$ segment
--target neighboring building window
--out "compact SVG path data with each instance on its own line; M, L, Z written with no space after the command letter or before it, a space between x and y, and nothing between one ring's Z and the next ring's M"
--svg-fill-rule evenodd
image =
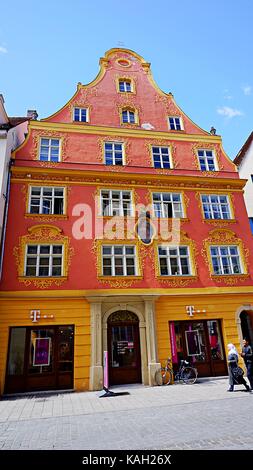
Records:
M88 109L86 108L79 108L75 107L74 110L74 121L83 122L88 122Z
M106 245L102 247L103 269L103 276L133 276L137 275L136 260L135 246L125 245L116 245L110 246Z
M205 219L231 219L230 207L229 203L228 196L224 195L201 195L202 205Z
M136 122L136 116L134 111L132 110L126 109L122 111L122 122L125 123L135 124Z
M29 209L29 213L34 214L55 214L62 215L64 212L64 188L56 187L40 187L34 186L36 187L31 187Z
M152 146L152 150L153 162L155 168L170 168L173 166L171 165L170 152L169 147L162 147Z
M119 80L119 91L122 92L132 92L132 84L130 80Z
M123 145L122 143L114 142L105 142L104 146L105 152L105 164L108 165L123 165Z
M160 218L184 218L182 203L181 194L177 193L153 193L153 203L154 213L155 217Z
M212 150L208 150L200 149L202 150L198 150L198 156L200 168L203 171L217 171L217 165L216 163L214 154Z
M160 270L160 275L171 276L176 276L191 275L190 261L189 252L189 246L179 246L175 247L167 246L158 246L158 250Z
M26 254L25 276L34 276L39 277L62 276L63 266L63 245L27 245Z
M128 216L132 215L132 204L131 191L103 190L101 190L101 198L102 216Z
M176 130L178 131L183 130L182 121L180 117L169 117L168 119L169 125L169 129L172 130Z
M40 149L39 160L44 161L58 162L60 159L60 139L48 138L41 138L40 145Z
M242 273L240 258L237 246L210 246L210 250L212 261L213 270L213 274L220 275L233 274L237 274Z
M252 235L253 233L253 218L249 218L249 221L251 229Z

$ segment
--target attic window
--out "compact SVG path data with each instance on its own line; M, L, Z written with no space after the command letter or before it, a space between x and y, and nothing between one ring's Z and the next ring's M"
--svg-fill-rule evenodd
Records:
M169 116L168 119L169 128L170 130L174 130L178 131L183 130L183 125L181 117L177 116Z
M131 62L129 60L125 59L118 59L117 62L120 66L124 67L128 67L131 66Z

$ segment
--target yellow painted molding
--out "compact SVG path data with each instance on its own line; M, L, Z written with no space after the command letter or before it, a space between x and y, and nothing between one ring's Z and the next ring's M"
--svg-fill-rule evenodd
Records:
M251 302L253 302L253 281L251 286L216 287L196 288L151 288L115 289L101 289L79 290L55 290L51 289L46 291L33 290L25 291L0 291L0 299L6 300L15 298L19 299L40 298L44 299L57 298L84 299L89 296L93 297L130 296L156 295L161 296L175 296L179 298L183 296L191 297L211 295L221 297L219 296L233 295L237 296L244 295L248 295L252 296ZM248 304L248 298L245 302Z
M187 184L191 183L192 187L187 187L188 190L192 189L195 190L197 189L203 191L208 190L212 190L212 184L216 189L219 184L224 192L226 186L227 190L242 190L247 181L246 179L232 178L225 178L221 177L217 178L208 177L204 177L197 175L193 176L179 175L158 175L153 173L149 174L140 174L128 172L129 173L115 173L103 170L105 171L87 170L84 168L80 170L60 168L47 168L47 173L48 177L53 176L62 176L62 178L74 177L87 178L87 183L85 180L85 184L89 183L89 178L96 178L96 180L91 182L93 184L106 183L106 178L115 179L115 183L119 182L119 178L128 182L130 181L131 185L135 186L137 181L146 181L145 187L152 187L152 182L157 184L154 186L158 187L157 182L166 182L171 186L174 182L176 186L183 188L183 183ZM13 176L21 176L20 181L28 182L32 184L31 179L31 175L45 174L45 169L38 167L23 166L21 167L15 166L10 170ZM64 184L75 184L75 182L65 180ZM57 180L57 184L63 184L63 181ZM50 185L56 184L51 180ZM161 183L161 188L165 187ZM201 186L204 183L206 187Z

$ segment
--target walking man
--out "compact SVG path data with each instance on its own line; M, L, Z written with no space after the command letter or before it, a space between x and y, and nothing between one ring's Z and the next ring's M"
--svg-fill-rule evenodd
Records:
M250 385L252 391L253 389L253 354L252 347L251 347L247 338L244 338L243 341L243 346L242 350L241 355L243 357L246 367L247 371L247 375Z

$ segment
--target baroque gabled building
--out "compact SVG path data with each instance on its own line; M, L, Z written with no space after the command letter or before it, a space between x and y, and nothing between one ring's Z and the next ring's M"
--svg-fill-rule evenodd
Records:
M240 180L236 167L224 152L220 135L200 129L177 105L172 94L161 91L154 81L149 64L136 52L119 48L109 50L100 61L100 71L94 81L87 85L78 84L74 96L58 111L46 119L30 121L26 140L13 154L10 203L1 294L0 335L0 371L1 391L7 393L51 389L99 390L103 387L104 351L108 352L109 384L140 382L153 385L156 371L169 355L176 369L181 358L189 358L196 365L200 376L214 376L227 374L226 343L232 342L238 345L242 336L241 314L252 311L253 277L252 240L243 198L244 180Z

